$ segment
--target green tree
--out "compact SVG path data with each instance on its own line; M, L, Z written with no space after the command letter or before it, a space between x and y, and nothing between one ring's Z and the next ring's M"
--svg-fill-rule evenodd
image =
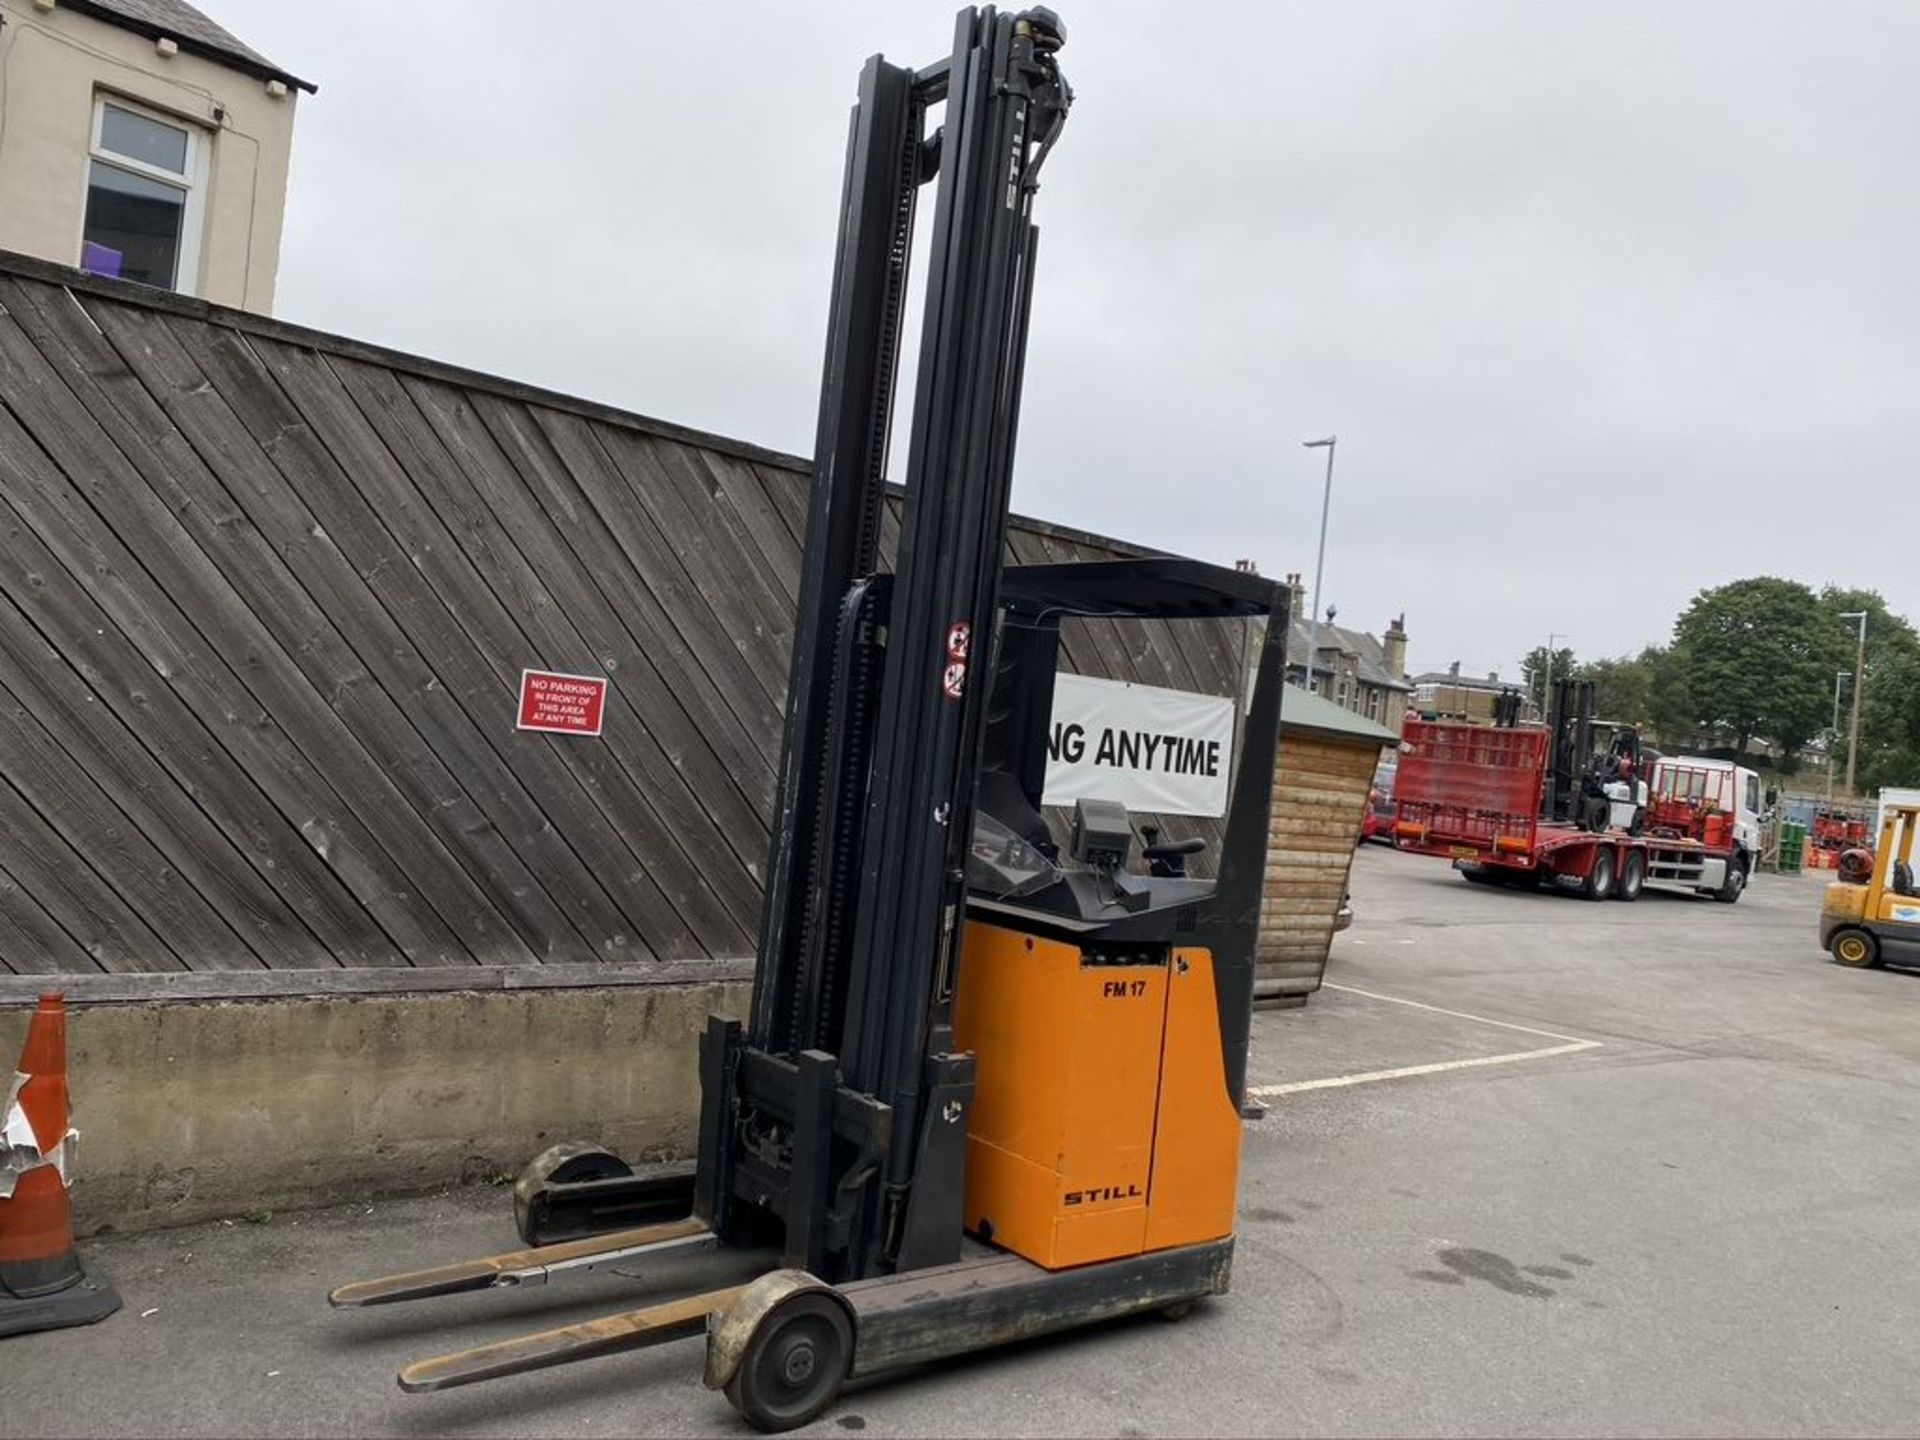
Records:
M1889 659L1896 655L1920 656L1920 636L1906 618L1892 612L1878 591L1846 588L1827 585L1820 593L1820 608L1833 617L1841 642L1838 648L1844 655L1843 668L1850 668L1854 656L1858 621L1838 619L1844 613L1867 612L1867 654L1869 666L1877 659Z
M1913 676L1920 665L1920 636L1903 616L1892 613L1877 591L1827 586L1821 591L1821 608L1831 616L1835 637L1832 668L1851 672L1857 665L1858 619L1841 620L1841 614L1866 612L1865 682L1862 694L1860 762L1856 769L1856 785L1869 790L1888 784L1911 783L1876 777L1903 767L1900 757L1909 745L1905 727ZM1850 743L1851 689L1843 687L1835 752L1836 765L1844 768Z
M1542 688L1543 672L1547 672L1548 651L1546 646L1536 646L1521 659L1522 688L1527 696L1536 701L1543 701ZM1577 665L1575 654L1569 647L1558 647L1552 652L1550 674L1551 679L1578 678L1573 675Z
M1681 659L1691 717L1700 724L1718 727L1735 736L1736 754L1743 761L1754 738L1770 738L1791 756L1826 725L1834 638L1833 619L1808 586L1776 577L1756 577L1701 591L1675 623L1674 648Z
M1653 670L1644 651L1640 657L1627 655L1590 662L1578 667L1577 678L1594 683L1595 713L1607 719L1628 722L1643 730L1651 727L1653 718Z
M1887 786L1920 787L1920 652L1911 653L1894 650L1890 657L1878 663L1869 660L1869 685L1862 699L1861 752L1855 783L1866 794ZM1844 765L1844 743L1837 758Z
M1648 647L1637 657L1647 672L1649 684L1649 720L1660 745L1676 753L1697 748L1698 727L1687 677L1685 657L1672 647Z

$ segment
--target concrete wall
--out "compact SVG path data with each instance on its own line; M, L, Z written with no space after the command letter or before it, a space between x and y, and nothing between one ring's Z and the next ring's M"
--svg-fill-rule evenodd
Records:
M42 11L28 0L0 0L0 247L66 264L79 263L94 99L104 92L123 96L197 126L207 152L199 261L191 293L218 303L270 314L277 276L297 90L278 98L268 95L265 81L184 52L165 59L151 40L64 8Z
M185 1224L257 1209L293 1209L508 1175L558 1139L592 1139L633 1160L689 1155L697 1110L697 1038L709 1013L745 1015L750 987L736 980L721 983L302 998L251 1001L78 1005L69 1010L69 1071L79 1146L74 1198L80 1233ZM0 1066L20 1055L30 1009L0 1009Z

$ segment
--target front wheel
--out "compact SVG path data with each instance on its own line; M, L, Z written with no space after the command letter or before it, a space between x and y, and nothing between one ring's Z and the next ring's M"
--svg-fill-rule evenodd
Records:
M819 1291L806 1291L782 1301L758 1322L733 1376L725 1385L725 1394L740 1415L761 1432L781 1432L805 1425L818 1417L837 1398L849 1370L853 1345L852 1328L845 1309L837 1299Z
M1720 888L1715 893L1715 898L1722 903L1737 903L1744 891L1747 881L1747 862L1743 856L1736 856L1728 862L1727 873Z
M1615 865L1613 851L1609 848L1597 848L1582 889L1585 898L1598 901L1608 898L1613 892L1615 877Z
M1835 962L1853 968L1871 968L1879 963L1879 946L1876 938L1869 931L1848 927L1836 933L1831 942L1830 949Z

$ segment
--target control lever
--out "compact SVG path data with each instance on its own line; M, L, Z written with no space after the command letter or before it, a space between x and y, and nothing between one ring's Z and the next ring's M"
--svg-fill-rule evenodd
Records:
M1148 865L1148 875L1159 878L1183 878L1187 875L1185 858L1205 851L1207 841L1202 837L1195 837L1163 844L1159 843L1160 828L1153 826L1141 826L1141 835L1144 842L1141 854Z

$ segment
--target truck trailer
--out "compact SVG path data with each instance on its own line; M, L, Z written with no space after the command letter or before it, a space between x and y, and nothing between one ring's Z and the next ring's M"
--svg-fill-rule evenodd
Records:
M1701 757L1651 757L1617 733L1602 756L1582 761L1588 800L1554 766L1556 724L1495 726L1411 718L1406 722L1397 773L1394 843L1400 849L1449 858L1472 883L1554 887L1593 899L1636 900L1647 886L1712 896L1729 904L1740 899L1759 852L1761 789L1757 773L1728 761Z

